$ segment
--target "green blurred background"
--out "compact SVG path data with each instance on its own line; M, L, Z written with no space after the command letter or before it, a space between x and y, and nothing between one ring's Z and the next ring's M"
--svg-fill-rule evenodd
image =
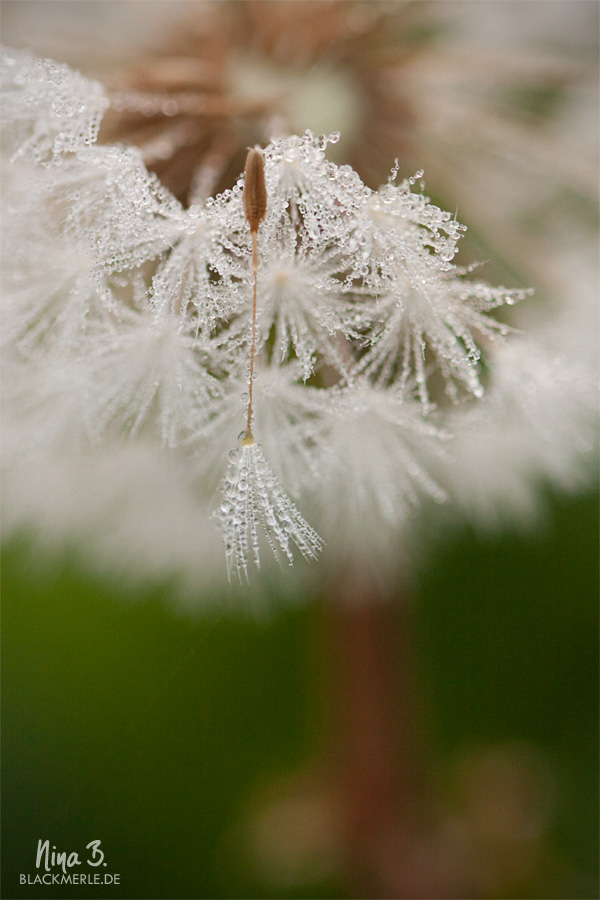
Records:
M356 897L357 889L339 866L331 865L320 837L275 834L290 818L275 809L290 793L303 793L299 773L310 771L331 739L323 698L323 600L312 596L299 608L282 608L262 622L227 617L195 618L174 613L169 587L132 595L89 575L73 561L42 563L24 538L5 547L3 557L3 897L238 898L265 897ZM532 860L520 875L490 877L487 896L597 898L597 721L598 499L551 499L552 524L529 536L509 534L486 541L458 531L432 554L414 584L418 681L428 720L428 768L437 792L463 808L468 771L490 771L481 761L503 752L524 760L525 790L537 792L538 820ZM41 888L18 886L19 873L34 873L37 841L47 838L60 850L83 852L88 841L101 839L108 872L120 873L120 887Z

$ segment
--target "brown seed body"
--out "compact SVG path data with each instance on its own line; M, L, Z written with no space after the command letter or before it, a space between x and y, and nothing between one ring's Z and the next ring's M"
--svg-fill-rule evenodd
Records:
M244 214L250 226L251 232L256 233L266 214L267 206L267 193L265 184L264 159L262 151L258 146L248 151L244 174L245 180L244 184L243 197Z

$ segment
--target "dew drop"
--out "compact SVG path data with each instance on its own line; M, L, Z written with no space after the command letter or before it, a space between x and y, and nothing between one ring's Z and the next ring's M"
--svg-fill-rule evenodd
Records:
M395 193L393 186L387 186L381 193L381 198L384 204L389 204L394 201Z

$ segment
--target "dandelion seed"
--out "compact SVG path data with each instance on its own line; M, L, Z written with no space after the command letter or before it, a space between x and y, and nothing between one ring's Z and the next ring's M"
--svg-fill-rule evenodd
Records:
M295 505L286 494L264 457L261 446L248 437L242 437L239 450L231 451L229 464L223 485L223 500L217 515L221 525L225 543L228 574L236 571L239 577L248 579L248 566L251 558L258 569L260 565L259 545L261 529L275 554L279 547L292 566L293 562L292 544L295 544L305 558L314 559L322 548L322 542L319 536L307 523Z
M261 223L265 217L267 210L267 193L265 184L264 157L261 148L256 147L249 150L246 162L244 177L243 203L245 216L250 226L251 233L256 234Z
M234 566L240 576L248 577L248 556L251 549L255 564L259 568L259 523L263 526L268 542L277 556L276 541L292 565L293 557L289 541L294 542L306 558L314 558L321 547L321 541L283 490L263 455L261 446L256 444L252 430L254 372L256 349L257 284L258 262L258 229L267 212L267 196L264 173L264 157L259 147L249 151L245 169L243 200L244 213L250 227L252 242L253 296L247 423L245 432L240 435L240 450L230 453L230 467L224 481L224 498L219 515L224 536L229 577Z

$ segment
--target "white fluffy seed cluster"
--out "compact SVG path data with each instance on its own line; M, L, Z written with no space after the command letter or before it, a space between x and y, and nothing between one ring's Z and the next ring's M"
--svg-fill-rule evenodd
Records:
M12 162L6 167L3 314L5 415L11 437L6 465L17 474L35 458L78 453L120 440L153 441L186 459L190 494L207 507L247 406L253 286L251 234L244 208L243 175L232 189L186 209L146 170L137 149L96 145L98 125L108 102L101 86L62 65L5 49L2 54L3 151ZM258 228L258 297L256 327L255 421L258 441L235 450L222 483L223 500L216 514L224 535L228 569L246 578L250 563L258 565L262 538L291 563L294 545L307 559L316 556L323 544L285 491L307 506L329 537L336 528L391 529L424 497L444 500L445 444L454 412L482 396L480 350L510 330L488 313L527 294L471 279L452 262L465 227L430 202L419 185L422 173L399 182L396 168L380 190L370 190L350 167L331 164L324 151L338 136L316 137L308 133L274 141L263 150L267 208Z

